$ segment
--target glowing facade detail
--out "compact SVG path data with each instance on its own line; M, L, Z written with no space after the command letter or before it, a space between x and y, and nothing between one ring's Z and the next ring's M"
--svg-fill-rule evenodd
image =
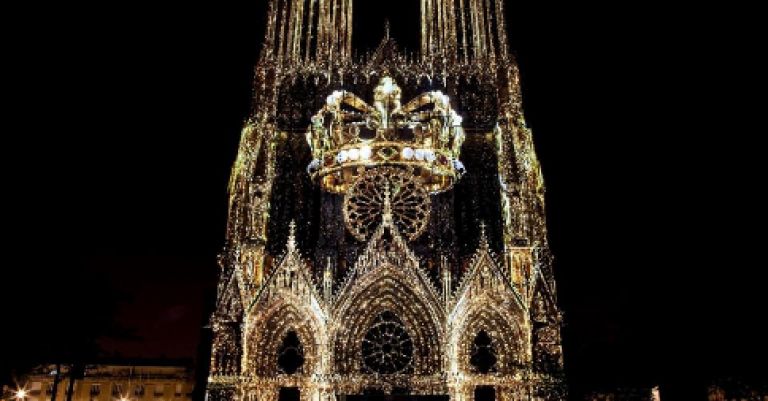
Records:
M401 106L401 89L390 76L384 76L374 90L374 101L372 106L350 92L336 91L327 98L325 106L311 118L312 123L306 135L313 155L308 171L313 178L318 178L323 189L333 192L345 192L361 171L383 165L407 167L420 177L422 187L431 192L440 192L450 189L461 173L456 167L464 137L461 117L451 108L449 98L440 91L425 92L406 104Z
M491 389L498 400L564 400L559 311L544 218L544 185L531 134L523 118L517 66L507 52L503 0L421 0L421 55L408 59L387 34L375 52L356 60L351 57L352 0L270 0L266 40L255 71L253 111L243 130L238 155L231 174L227 243L220 255L220 273L216 311L211 318L213 341L208 391L209 401L277 401L286 389L297 388L302 400L331 401L340 396L374 392L448 396L453 401L474 401L476 391Z
M344 200L344 220L351 234L360 241L365 241L381 222L381 216L384 211L385 201L389 203L391 217L402 233L410 240L417 238L426 229L430 212L430 198L428 193L424 188L423 181L411 173L412 169L403 169L386 166L370 170L362 175L348 190Z

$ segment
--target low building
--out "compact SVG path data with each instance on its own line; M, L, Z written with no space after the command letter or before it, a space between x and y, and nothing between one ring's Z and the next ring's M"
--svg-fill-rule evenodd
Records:
M72 401L192 401L192 394L194 387L194 377L191 365L165 365L141 363L135 364L122 363L118 364L96 364L86 365L82 374L74 379ZM70 378L68 368L63 368L59 375L59 381L56 391L56 398L53 397L54 383L56 376L56 365L44 365L35 369L23 378L17 389L9 389L3 393L11 395L11 401L66 401Z

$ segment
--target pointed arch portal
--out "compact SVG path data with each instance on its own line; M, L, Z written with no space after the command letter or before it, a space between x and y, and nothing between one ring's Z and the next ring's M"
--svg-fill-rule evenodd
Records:
M442 352L442 317L437 299L430 299L426 288L414 285L415 279L404 272L402 267L392 266L383 266L359 278L356 286L340 297L337 318L344 325L336 327L333 336L335 343L335 368L341 373L393 373L404 370L417 374L439 372ZM383 362L365 365L374 355L385 358ZM390 354L396 345L403 354L398 355Z

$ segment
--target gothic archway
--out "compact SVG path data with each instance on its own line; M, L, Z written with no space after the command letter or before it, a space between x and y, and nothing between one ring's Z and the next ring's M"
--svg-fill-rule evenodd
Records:
M260 376L274 376L278 374L307 374L316 372L319 353L317 347L322 342L323 331L320 323L310 312L296 307L301 304L295 300L291 302L279 301L262 313L257 313L250 321L247 344L248 348L248 358L247 362L248 370Z
M411 357L407 367L409 374L428 374L440 371L441 365L443 335L441 325L443 315L436 298L413 277L404 273L401 267L387 266L376 269L360 278L351 292L341 297L335 320L336 324L332 329L335 355L334 365L337 372L345 374L363 373L376 371L364 363L363 345L366 341L366 336L375 336L375 326L389 323L390 334L395 335L410 349ZM400 370L394 367L390 370Z
M517 309L503 308L492 297L482 296L472 300L472 305L463 317L458 320L454 329L453 334L457 340L456 359L458 369L465 372L473 372L482 374L496 372L503 374L511 374L523 364L525 360L524 345L525 339L520 322L520 316L515 316ZM489 357L490 350L496 352L493 356L495 360L481 360ZM473 363L473 357L480 363ZM482 367L487 367L487 371L483 371Z

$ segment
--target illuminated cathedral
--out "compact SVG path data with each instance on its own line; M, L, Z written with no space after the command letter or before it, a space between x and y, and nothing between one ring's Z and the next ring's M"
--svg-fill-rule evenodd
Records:
M207 395L209 401L337 401L372 399L477 401L492 400L560 400L565 398L560 330L563 321L558 307L545 221L545 189L532 138L523 116L518 67L508 51L503 0L420 0L421 32L419 53L405 53L387 33L375 51L359 56L352 54L353 0L269 0L264 45L255 69L252 112L244 127L229 185L229 209L226 244L221 254L217 302L211 321L213 340Z

